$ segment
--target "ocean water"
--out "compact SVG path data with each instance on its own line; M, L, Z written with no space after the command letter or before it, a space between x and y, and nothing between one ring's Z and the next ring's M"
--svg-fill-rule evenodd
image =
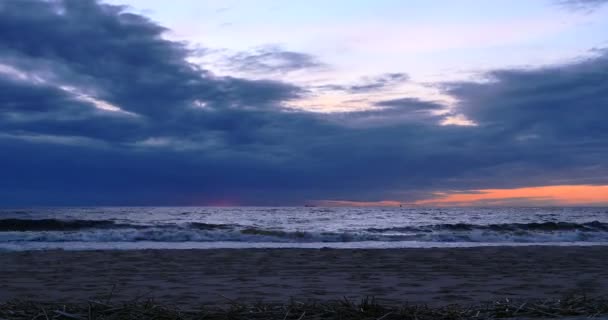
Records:
M608 208L392 208L246 207L223 208L201 207L91 207L87 208L56 208L0 209L0 250L64 249L69 250L167 248L183 249L194 248L372 248L440 247L543 245L608 245Z

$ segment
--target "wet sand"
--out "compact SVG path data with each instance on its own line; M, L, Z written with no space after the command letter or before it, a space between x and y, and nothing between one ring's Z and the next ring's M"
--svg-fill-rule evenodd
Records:
M608 294L608 247L497 247L475 248L360 250L310 249L254 249L99 251L52 251L0 252L0 301L19 299L50 302L79 302L92 298L106 296L112 291L112 302L128 301L137 297L154 299L167 304L194 306L202 304L222 304L231 299L247 302L284 302L292 298L298 300L358 299L369 295L389 303L424 303L439 305L454 303L473 304L504 298L526 299L533 298L558 298L567 294L584 292L591 295Z

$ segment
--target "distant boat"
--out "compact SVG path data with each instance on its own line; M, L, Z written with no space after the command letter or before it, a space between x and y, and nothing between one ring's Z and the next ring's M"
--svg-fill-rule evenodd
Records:
M305 204L304 207L317 207L315 205L309 204Z

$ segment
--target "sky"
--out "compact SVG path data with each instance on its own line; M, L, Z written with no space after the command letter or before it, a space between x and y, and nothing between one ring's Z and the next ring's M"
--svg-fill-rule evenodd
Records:
M91 205L320 205L353 206L608 206L608 75L608 0L407 0L351 0L291 2L271 0L173 0L9 0L0 2L0 206Z

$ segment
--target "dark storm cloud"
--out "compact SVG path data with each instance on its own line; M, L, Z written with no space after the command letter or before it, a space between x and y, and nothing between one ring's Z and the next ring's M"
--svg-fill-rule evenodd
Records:
M606 4L608 4L608 0L557 0L557 4L566 8L575 10L579 10L592 11Z
M343 91L351 93L367 93L384 89L409 81L409 75L402 73L388 73L373 77L366 77L362 79L358 83L347 85L326 85L318 87L323 90L339 91Z
M459 100L457 110L480 125L476 128L484 133L477 140L509 152L516 153L521 160L515 162L502 164L497 172L511 171L523 176L526 171L535 176L542 175L550 183L584 182L605 183L608 171L602 158L608 156L608 126L604 123L608 113L608 56L605 52L598 56L584 61L558 66L525 70L501 70L488 73L488 81L481 83L464 82L448 84L445 91Z
M162 39L162 34L166 29L153 23L144 17L124 12L121 7L99 4L91 0L67 0L46 2L29 0L17 1L5 1L0 6L0 60L26 70L38 72L50 81L77 86L88 92L125 110L152 118L165 119L174 113L189 107L196 101L219 107L242 107L244 102L243 97L253 95L255 105L272 104L297 95L297 88L286 84L268 81L244 81L228 78L218 78L184 61L189 53L183 44Z
M491 81L446 83L443 89L459 101L449 115L462 114L479 125L475 127L441 126L443 104L406 97L377 103L378 110L325 115L288 109L290 100L306 96L306 90L284 82L220 77L185 61L190 53L183 44L163 39L164 28L139 15L128 13L119 7L100 4L90 0L38 1L0 1L0 201L4 204L209 204L219 199L244 204L299 204L312 199L360 200L369 201L388 199L411 201L435 190L522 186L555 183L607 183L608 129L602 122L607 115L607 53L599 52L597 58L552 68L496 71L488 75ZM373 91L408 80L404 74L389 74L345 87L350 92Z
M529 137L546 141L551 138L558 143L571 140L578 142L607 138L608 133L603 119L608 113L608 56L603 54L598 57L584 61L560 66L526 70L499 70L488 74L488 83L454 83L447 86L447 92L460 100L460 111L483 126L498 129L508 138Z
M95 139L112 140L120 139L126 134L137 135L140 121L136 118L122 113L109 112L98 109L90 102L81 99L61 89L45 83L35 83L0 74L0 121L1 133L26 132L33 135L44 134L72 136L87 136ZM107 130L108 126L114 130Z
M294 71L312 69L317 69L325 67L325 64L318 60L315 56L304 53L285 50L278 47L266 47L248 52L241 52L231 56L227 57L225 63L229 69L241 72L268 74L269 73L286 73Z

